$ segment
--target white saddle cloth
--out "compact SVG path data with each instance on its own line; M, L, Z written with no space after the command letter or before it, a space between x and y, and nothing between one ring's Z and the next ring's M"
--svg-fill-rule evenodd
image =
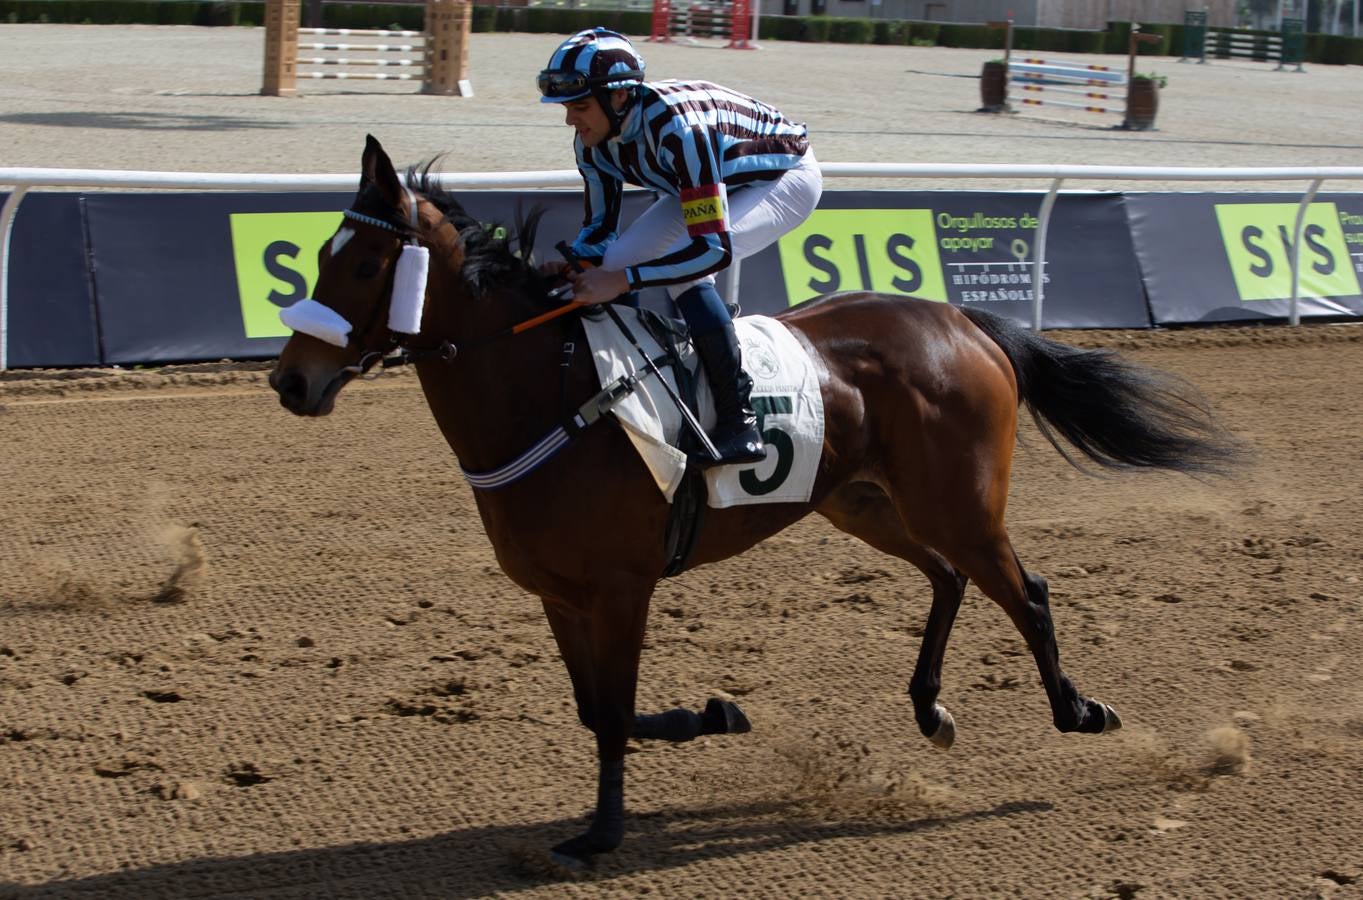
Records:
M809 500L821 457L825 422L817 371L803 344L780 321L764 316L747 316L734 320L744 368L753 379L752 401L767 443L767 457L762 463L711 468L706 471L709 506L718 508L757 503L803 502ZM613 411L653 475L658 486L670 502L685 472L686 456L674 446L685 424L680 412L653 375L647 374L640 355L605 314L583 318L596 369L603 385L629 374L643 372L638 389L615 407ZM620 308L618 312L650 358L658 358L663 351L632 309ZM708 381L702 376L697 391L701 423L709 431L716 419ZM660 367L670 386L677 388L671 367Z

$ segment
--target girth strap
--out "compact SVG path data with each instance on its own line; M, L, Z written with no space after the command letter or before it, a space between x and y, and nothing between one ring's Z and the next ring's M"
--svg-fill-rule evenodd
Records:
M491 490L507 486L520 480L546 462L637 389L640 379L649 373L645 371L630 374L616 379L584 403L562 423L553 429L529 449L510 462L495 469L476 473L460 468L471 487L483 490ZM664 353L651 361L655 366L669 359Z

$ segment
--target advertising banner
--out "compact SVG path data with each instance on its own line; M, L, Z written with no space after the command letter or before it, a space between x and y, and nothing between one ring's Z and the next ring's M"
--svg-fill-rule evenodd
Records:
M1184 324L1288 318L1291 293L1291 250L1301 194L1286 193L1126 194L1132 233L1154 321L1158 324ZM1299 316L1303 317L1363 315L1363 194L1318 194L1305 215L1300 255Z
M88 366L100 363L95 306L85 256L86 241L81 211L81 195L73 193L29 193L20 204L21 214L15 216L8 255L9 285L6 334L2 335L8 349L6 364L14 368L36 368L60 366ZM8 196L0 193L0 205Z
M87 209L106 363L159 362L227 358L240 359L269 358L279 353L289 333L278 319L279 310L309 295L317 277L317 251L336 230L354 195L347 193L301 193L295 194L91 195ZM539 229L536 253L539 259L557 258L553 242L575 236L581 221L581 196L575 192L468 192L460 197L467 212L478 220L512 227L519 208L543 207L546 212ZM649 200L642 195L627 199L631 219Z
M317 251L335 230L353 195L345 193L31 193L19 208L10 255L8 365L21 367L273 358L288 336L278 310L310 295L316 277ZM1098 193L1059 194L1049 223L1042 328L1140 328L1152 325L1287 318L1291 288L1289 256L1299 194ZM775 314L814 296L833 292L873 290L986 309L1028 326L1032 321L1041 192L937 191L828 191L810 219L739 267L737 294L745 314ZM1363 316L1363 193L1320 195L1305 217L1301 257L1302 316ZM557 259L554 242L571 239L581 226L581 193L570 191L465 191L459 198L478 221L514 228L518 215L544 208L535 251L537 259ZM653 200L649 192L626 192L622 221L629 223ZM644 291L645 306L675 314L663 289ZM731 272L720 276L720 291L727 296Z
M745 312L773 313L823 293L869 290L902 294L962 306L979 306L1028 326L1032 323L1038 214L1044 194L1013 192L867 192L825 192L818 209L806 222L780 239L778 245L742 263L740 292ZM1047 241L1043 328L1144 328L1150 323L1120 194L1077 193L1060 195L1053 211Z

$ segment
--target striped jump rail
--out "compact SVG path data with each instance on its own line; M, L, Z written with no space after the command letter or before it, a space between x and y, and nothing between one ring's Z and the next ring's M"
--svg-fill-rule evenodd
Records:
M1163 42L1161 36L1141 32L1139 24L1133 22L1127 38L1126 67L1066 59L1019 56L1013 54L1014 24L1011 11L1007 20L986 22L988 28L1005 30L1003 59L985 62L980 78L981 112L990 113L1010 112L1010 88L1028 96L1015 97L1023 107L1057 107L1086 113L1121 117L1114 127L1124 130L1146 130L1153 128L1158 102L1157 82L1152 78L1137 79L1135 66L1139 46Z
M1026 58L1019 60L1008 60L1008 81L1023 92L1052 94L1057 96L1016 98L1021 105L1059 107L1097 114L1125 115L1127 77L1124 71L1109 66L1076 62L1035 58ZM1118 104L1111 106L1088 102L1097 100ZM1094 91L1095 87L1109 90Z
M366 43L338 42L307 42L300 40L297 46L299 51L322 52L334 55L297 58L297 77L304 79L332 80L411 81L422 76L409 72L378 72L374 68L398 68L425 69L427 62L423 32L404 30L298 28L299 36L323 36L368 39ZM398 58L377 58L382 54L414 54ZM385 43L394 39L416 39L421 42ZM366 53L365 59L335 54ZM304 70L303 66L322 67Z
M472 96L472 87L468 79L468 45L473 10L469 0L425 0L423 30L300 27L301 0L265 0L265 64L261 94L268 96L295 96L299 80L391 81L420 82L422 93L452 96Z
M408 30L341 29L313 28L306 28L300 27L297 31L301 34L320 36L342 36L420 38L424 36L424 32Z

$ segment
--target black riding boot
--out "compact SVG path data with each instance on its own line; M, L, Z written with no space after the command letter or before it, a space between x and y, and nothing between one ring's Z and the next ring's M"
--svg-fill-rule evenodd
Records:
M707 374L714 399L717 417L716 425L709 435L721 457L717 463L704 452L693 455L693 461L702 466L757 463L765 459L765 449L755 414L751 407L750 394L753 383L750 377L741 367L741 353L732 322L725 322L723 327L703 334L692 336L692 341Z

